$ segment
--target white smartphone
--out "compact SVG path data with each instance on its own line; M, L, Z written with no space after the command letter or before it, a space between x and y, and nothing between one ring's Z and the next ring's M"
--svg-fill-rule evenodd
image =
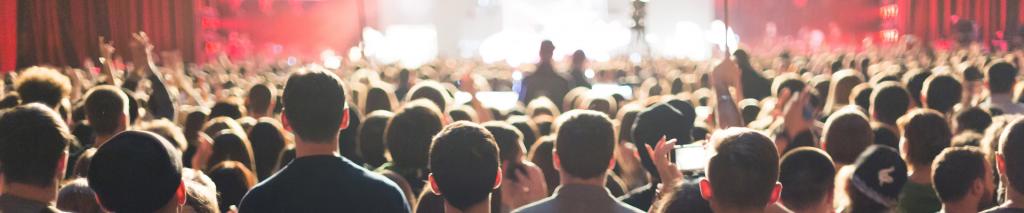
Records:
M692 143L685 145L677 146L674 151L675 155L675 163L678 169L684 171L694 171L703 170L707 163L706 153L703 144L699 143Z

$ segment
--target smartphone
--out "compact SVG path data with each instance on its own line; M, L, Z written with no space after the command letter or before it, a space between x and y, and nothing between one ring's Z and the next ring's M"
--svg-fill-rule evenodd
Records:
M675 163L678 169L684 171L696 171L703 170L707 163L706 153L703 144L699 143L692 143L685 145L677 146L674 151L675 155Z

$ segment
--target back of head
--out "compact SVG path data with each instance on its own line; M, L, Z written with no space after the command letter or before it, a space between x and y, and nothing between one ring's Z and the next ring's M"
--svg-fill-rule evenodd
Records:
M933 74L930 72L917 70L913 70L904 74L903 82L911 96L916 106L922 106L921 98L925 80L926 80Z
M273 87L263 84L256 84L250 88L246 102L246 106L252 116L262 115L263 116L268 116L271 111L273 105L276 101L275 90L274 92Z
M31 67L23 71L14 82L14 88L20 95L22 103L27 103L40 102L52 108L56 108L60 103L64 99L70 94L70 80L65 76L56 70L51 68L41 67Z
M367 113L371 113L377 110L394 111L395 108L398 107L398 102L393 90L389 87L379 86L374 86L369 88L364 96L364 100L360 102L363 103L364 107L363 111Z
M442 126L442 118L439 109L431 102L427 100L417 100L406 104L388 123L385 133L384 141L392 157L393 163L397 166L401 166L409 168L426 168L427 157L431 141L431 137L441 130Z
M829 87L826 104L826 110L830 112L848 104L850 104L848 99L854 87L864 82L854 70L842 70L832 75Z
M907 181L907 169L905 164L899 155L895 148L885 146L873 145L863 152L858 158L855 164L854 174L850 177L847 192L850 198L851 208L855 211L870 211L879 212L894 207L903 186Z
M116 212L153 212L167 206L182 185L182 165L180 157L169 142L159 136L152 133L137 131L126 131L115 136L99 148L91 163L88 178L89 185L93 188L105 209Z
M900 137L898 131L894 126L890 126L878 123L872 123L872 129L874 136L874 144L883 145L895 148L899 147L899 143Z
M385 151L384 142L384 137L385 129L389 120L394 116L394 113L387 111L374 111L368 115L359 128L359 138L358 142L361 155L367 163L373 167L377 167L385 163L387 160L384 155Z
M907 146L900 149L905 151L904 156L909 163L913 165L924 167L930 166L934 158L944 149L949 146L952 137L952 133L944 117L938 111L927 109L917 109L910 112L906 115L900 118L898 123L902 133L902 138L900 146Z
M586 107L586 109L592 110L604 113L610 117L616 115L617 108L618 106L614 99L609 96L591 96L587 98L584 104Z
M262 180L273 174L276 166L280 163L280 156L283 152L286 146L286 142L280 126L275 119L263 118L249 131L248 137L252 146L256 169L258 178Z
M561 115L556 122L559 127L556 134L555 149L561 164L561 170L567 174L583 179L604 178L605 173L609 168L610 161L613 157L616 144L612 123L607 116L599 112L588 110L573 110Z
M216 213L220 212L217 196L217 192L213 188L204 185L195 181L187 180L185 182L187 199L186 204L187 207L191 208L191 212L200 213Z
M822 141L824 150L830 154L835 163L846 164L852 164L863 150L874 143L874 134L866 117L857 109L847 107L833 114L827 119L823 132Z
M897 119L905 114L911 105L910 95L898 82L886 82L875 86L877 87L871 93L871 105L870 111L873 117L880 122L892 125L895 124Z
M508 122L522 133L522 140L526 148L532 147L532 144L534 144L538 138L540 133L536 124L532 120L525 116L511 116L506 121Z
M973 147L951 147L943 150L936 158L932 165L932 184L940 200L944 202L954 202L963 199L969 192L974 185L975 181L981 179L985 178L986 168L984 153L980 149Z
M1016 82L1016 78L1018 74L1018 70L1010 63L1003 61L998 61L987 67L986 79L988 82L989 91L993 94L1004 94L1011 93Z
M545 181L547 184L549 193L553 192L560 182L560 175L553 165L553 157L552 152L554 148L555 135L548 135L548 136L544 136L538 139L536 143L531 146L529 153L529 160L539 167L540 167L544 175Z
M231 205L238 205L243 197L256 183L256 178L252 172L247 167L241 163L236 161L224 161L214 166L210 169L209 176L216 186L220 198L219 207L221 212L228 212Z
M451 98L444 87L439 83L435 81L429 80L425 80L427 81L422 81L413 86L410 90L410 94L406 96L405 102L410 102L419 99L425 99L429 100L435 104L438 108L442 110L447 109L449 103Z
M1017 193L1024 192L1024 118L1019 118L1009 123L1003 131L999 140L998 154L1002 157L1004 166L1000 166L999 172L1006 177L1005 180L1010 184L1007 188L1016 191Z
M494 141L494 137L482 126L468 122L460 121L447 126L433 138L433 142L430 148L429 167L432 172L431 177L437 188L446 201L457 209L464 210L487 199L496 186L500 164L498 148Z
M654 147L660 138L664 136L669 139L676 139L678 144L687 144L693 141L691 137L695 113L689 112L681 112L667 103L662 103L651 106L639 113L632 128L632 138L637 147L643 147L647 145ZM654 175L655 168L647 152L639 152L644 167Z
M192 143L197 141L199 134L198 134L203 128L207 120L209 113L204 109L198 108L193 111L188 113L185 119L183 127L183 132L186 138L186 140Z
M73 137L64 123L57 113L46 106L41 104L28 104L15 107L4 112L0 118L0 162L3 166L4 183L21 183L39 187L55 186L56 181L60 178L56 172L61 156L66 154L67 149Z
M187 146L187 142L181 129L177 125L170 121L165 119L159 119L144 123L137 129L147 131L157 134L171 142L174 147L183 152Z
M619 121L618 138L620 142L632 141L632 128L638 115L643 109L637 105L627 105L622 108L618 113L618 114L615 118Z
M944 113L951 112L954 106L961 101L962 93L962 86L959 79L949 74L937 74L929 77L924 83L922 90L922 94L925 98L925 106L928 108L937 110Z
M123 128L122 120L128 115L128 97L118 88L113 86L105 85L103 86L98 86L92 89L86 94L85 99L86 118L89 120L90 125L98 135L110 135L115 134Z
M524 135L515 127L503 121L491 121L482 124L484 128L491 132L500 151L500 157L503 162L507 162L515 164L519 163L519 159L525 152L525 147L522 140Z
M222 133L214 137L212 152L209 157L207 168L211 168L220 163L226 161L237 161L243 164L248 168L255 168L254 159L251 144L244 136L228 132L222 132Z
M337 142L332 138L339 134L344 111L347 107L345 93L340 79L330 71L317 69L295 71L289 78L283 92L284 118L298 138L311 142Z
M769 203L777 180L779 176L779 157L774 144L767 136L753 130L744 128L729 128L715 133L711 139L712 144L709 148L709 159L706 171L707 177L711 184L713 196L711 201L726 206L731 206L735 208L763 208Z
M970 108L960 109L954 113L953 126L954 132L960 133L966 131L972 131L978 133L983 133L988 126L992 124L992 115L980 107L968 107Z
M558 108L548 97L544 96L540 96L532 100L528 103L526 111L526 115L532 118L537 116L544 115L548 115L554 117L559 116L560 112Z
M784 155L781 160L780 167L779 181L785 188L781 194L781 201L783 205L792 210L806 210L813 207L827 197L828 193L833 191L836 171L832 161L828 154L818 148L802 147L793 150Z
M77 178L67 183L59 189L57 197L57 208L63 211L83 213L100 213L104 212L96 199L94 191L90 188L86 179L82 178Z
M866 83L861 83L863 84L858 85L853 89L849 98L849 102L850 102L864 109L870 109L871 95L873 93L873 89L870 84Z
M238 119L246 115L246 110L243 101L239 98L232 97L216 102L211 109L210 118L215 118L223 116L228 117L232 119Z
M235 134L242 135L246 132L239 122L235 120L228 117L221 116L211 119L204 124L203 129L203 133L207 134L208 136L215 137L223 133L224 130L228 130L230 132Z

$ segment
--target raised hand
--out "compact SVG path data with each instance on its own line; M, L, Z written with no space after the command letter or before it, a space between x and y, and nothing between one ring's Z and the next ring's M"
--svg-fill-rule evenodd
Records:
M102 63L106 63L103 61L108 60L112 60L112 56L115 51L115 49L113 45L113 41L111 41L107 42L105 38L106 37L100 36L98 39L98 48L100 52L101 62Z
M653 149L649 145L645 144L646 148L650 155L662 182L662 187L670 187L674 186L682 181L682 173L677 168L675 164L671 162L669 154L673 151L677 140L673 139L666 141L666 137L662 136Z

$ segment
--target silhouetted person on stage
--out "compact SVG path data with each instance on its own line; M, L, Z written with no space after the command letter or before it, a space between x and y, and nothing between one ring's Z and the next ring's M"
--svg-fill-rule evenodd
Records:
M535 71L523 80L523 90L520 95L520 101L527 103L535 98L542 96L548 97L555 102L556 106L561 106L561 102L562 98L570 88L567 80L555 72L552 62L552 58L555 47L551 41L547 40L542 42L540 50L540 60Z

